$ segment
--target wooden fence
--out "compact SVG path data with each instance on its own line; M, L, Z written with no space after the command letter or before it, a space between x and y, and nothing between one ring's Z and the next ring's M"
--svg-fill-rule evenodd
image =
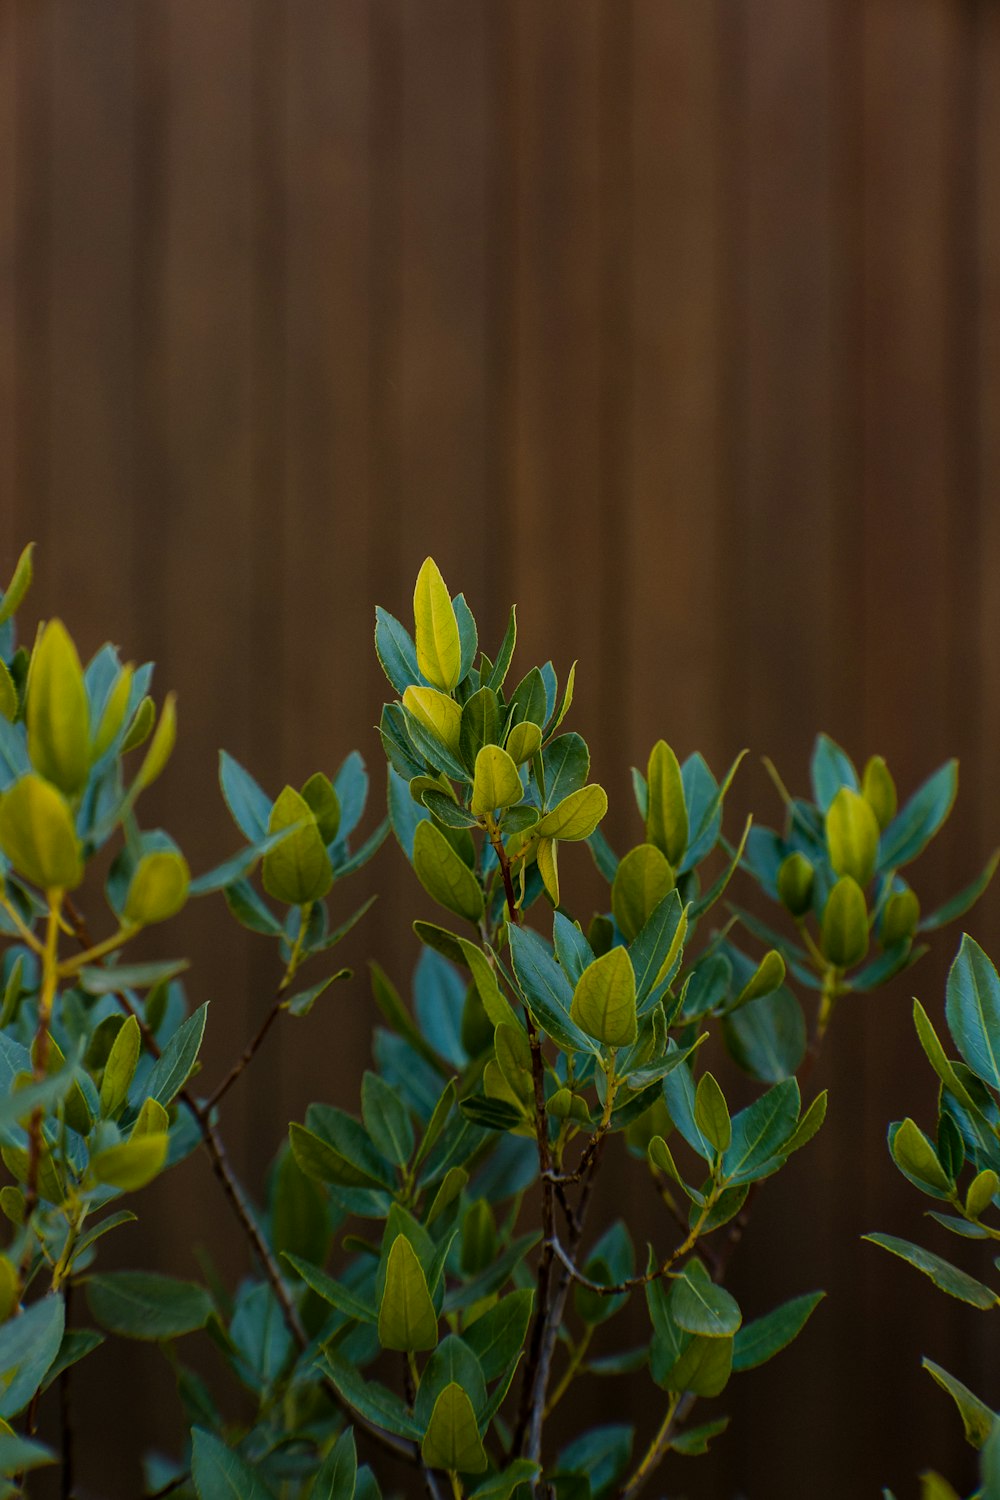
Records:
M992 0L85 0L0 0L0 572L28 536L40 541L38 609L63 612L89 648L110 636L180 690L183 738L155 806L199 868L233 842L214 783L216 750L224 744L275 790L361 745L375 766L381 683L370 642L374 601L404 612L418 562L430 550L498 637L507 601L519 600L524 656L580 657L577 718L613 799L612 836L630 838L627 769L659 734L720 764L745 743L803 784L812 733L824 727L859 755L882 750L906 789L953 751L964 762L960 809L927 874L929 896L970 874L1000 833L1000 7ZM906 1111L930 1119L933 1090L907 1018L912 984L938 1014L951 939L877 1002L846 1005L821 1069L834 1099L824 1135L764 1196L737 1268L749 1310L821 1285L832 1293L799 1348L731 1389L732 1430L712 1458L677 1467L672 1494L799 1500L913 1491L913 1473L930 1463L971 1484L954 1414L917 1365L925 1351L1000 1402L1000 1360L981 1319L858 1241L865 1229L916 1230L920 1206L887 1162L885 1124ZM255 1189L285 1121L315 1096L351 1104L373 1017L362 976L303 1027L290 1022L225 1107L236 1159ZM96 1493L133 1496L141 1445L176 1443L166 1365L153 1350L98 1353L78 1394L87 1483ZM192 910L170 942L194 951L193 992L211 1000L209 1070L229 1059L263 1006L271 976L217 904ZM243 1262L204 1162L196 1158L147 1197L128 1251L194 1274L193 1243L202 1239L233 1273ZM406 919L416 884L387 850L371 874L384 897L352 953L379 951L400 978L415 957ZM756 762L733 800L777 813ZM970 927L998 951L1000 901L988 899ZM584 855L563 876L586 882Z

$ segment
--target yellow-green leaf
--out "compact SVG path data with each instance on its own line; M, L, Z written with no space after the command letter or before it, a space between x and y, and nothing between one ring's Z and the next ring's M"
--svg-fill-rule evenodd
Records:
M868 950L869 934L865 897L859 885L851 876L843 876L834 886L827 900L821 927L821 948L824 956L838 968L849 968L861 961Z
M848 787L841 787L831 803L825 817L826 840L832 867L838 876L851 876L863 889L870 882L877 862L879 838L879 824L870 803L863 797Z
M262 877L265 890L276 899L291 905L301 905L321 899L329 890L333 881L332 866L312 811L302 796L289 786L285 786L272 808L268 824L268 834L291 828L292 832L263 857Z
M779 898L791 914L796 917L804 916L811 906L815 875L814 868L810 861L798 850L787 856L779 867L777 878L777 887Z
M455 756L460 753L462 711L458 703L435 688L412 685L405 689L402 701L404 708L414 716L422 726L436 738Z
M438 1340L437 1318L423 1269L412 1246L404 1234L398 1234L390 1248L387 1261L384 1289L378 1313L378 1336L383 1348L405 1351L429 1350L435 1347Z
M155 705L152 698L147 695L140 702L122 742L121 753L123 754L141 746L149 737L156 719Z
M90 1169L95 1179L101 1184L129 1191L135 1191L153 1180L165 1164L168 1146L168 1136L165 1132L135 1137L96 1153L91 1159Z
M100 1088L100 1106L102 1115L108 1119L115 1119L121 1112L127 1101L129 1089L137 1067L141 1046L141 1032L136 1016L131 1014L118 1031L106 1062Z
M618 926L627 941L631 942L642 928L654 909L675 884L674 872L667 858L659 848L650 843L644 843L637 846L624 856L619 865L612 887L612 911Z
M35 770L68 796L78 793L86 783L91 761L89 707L82 667L75 645L62 622L57 619L49 622L41 632L32 655L29 671L26 711L29 755Z
M157 850L142 856L136 867L129 885L123 912L126 922L146 925L166 920L176 914L186 903L190 881L190 872L186 860L175 850Z
M169 1126L169 1116L167 1110L157 1099L149 1097L144 1102L130 1133L129 1139L133 1140L139 1137L159 1134L167 1131Z
M29 773L21 777L0 799L0 847L18 873L42 890L75 889L83 879L83 865L80 845L69 806L60 792L47 781Z
M541 747L542 732L538 725L530 721L524 721L513 726L507 737L505 749L514 762L519 765L531 759Z
M542 838L538 843L536 853L538 868L547 894L556 908L559 904L558 842L550 838Z
M131 693L134 673L133 665L129 664L122 668L107 699L94 739L93 751L94 759L98 759L109 747L121 728L126 714Z
M920 913L920 904L916 893L910 888L892 893L886 903L880 923L880 939L883 947L889 947L914 935L919 921Z
M19 558L10 581L0 601L0 625L4 624L13 615L29 589L33 578L33 552L35 543L31 542L25 547Z
M435 1403L421 1447L422 1456L427 1467L468 1474L482 1472L488 1467L488 1461L480 1438L475 1412L468 1394L458 1383L451 1382L442 1390Z
M621 1047L636 1041L637 1029L635 974L627 950L617 945L585 969L574 990L570 1013L571 1019L585 1032L608 1047Z
M884 830L895 816L898 802L896 787L892 776L883 757L873 755L865 766L862 782L862 794L874 812L880 829Z
M447 693L452 691L459 683L461 667L461 642L457 619L448 589L434 560L428 557L421 566L415 586L414 597L415 644L419 670L428 682Z
M13 722L17 714L18 698L16 687L5 662L0 657L0 715L9 722Z
M475 817L481 818L499 808L506 808L520 802L525 792L515 762L507 752L495 745L486 745L476 755L471 812Z
M413 867L424 888L435 901L474 924L478 924L483 912L483 898L480 886L473 872L464 862L441 831L429 820L422 820L415 830L413 850Z
M760 963L739 994L731 1008L734 1009L771 993L778 989L784 982L786 971L785 958L776 950L770 950L763 957Z
M335 840L339 830L341 815L340 801L330 779L320 771L309 778L302 788L302 796L314 814L321 837L325 845L329 846Z
M564 798L539 821L532 831L534 836L541 838L555 838L566 841L576 841L589 838L607 812L607 796L603 788L596 784L591 784L571 793Z
M168 693L166 697L150 744L135 780L135 791L143 790L152 784L163 771L172 752L176 739L176 694Z
M675 754L665 741L659 740L650 753L647 772L648 804L646 824L646 841L660 849L672 866L676 867L686 850L688 838L688 817L680 767Z

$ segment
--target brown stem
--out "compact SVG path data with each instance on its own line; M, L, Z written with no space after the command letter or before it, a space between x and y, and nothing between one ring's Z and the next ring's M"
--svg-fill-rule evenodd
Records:
M257 1226L247 1198L228 1161L222 1137L210 1117L210 1112L185 1087L177 1096L190 1111L198 1126L215 1175L254 1253L277 1300L287 1326L300 1349L306 1348L309 1340L275 1258ZM388 1451L413 1463L419 1462L419 1447L414 1443L384 1431L348 1406L331 1382L325 1380L324 1385L331 1398L353 1422ZM142 1017L137 1013L126 995L116 991L114 997L120 1008L136 1019L148 1050L158 1059L162 1050ZM84 918L72 902L67 899L67 914L78 942L87 947L93 946Z
M222 1082L218 1085L207 1101L205 1107L209 1112L217 1106L249 1065L281 1011L283 995L287 984L283 981L257 1031L247 1044L244 1050Z

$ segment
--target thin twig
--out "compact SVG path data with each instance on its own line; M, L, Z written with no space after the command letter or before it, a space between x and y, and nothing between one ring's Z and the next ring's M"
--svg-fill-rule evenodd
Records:
M61 1370L59 1378L60 1427L60 1449L61 1457L60 1480L60 1500L72 1500L75 1484L75 1453L72 1414L72 1364ZM68 1327L71 1317L72 1283L67 1281L63 1292L66 1323Z

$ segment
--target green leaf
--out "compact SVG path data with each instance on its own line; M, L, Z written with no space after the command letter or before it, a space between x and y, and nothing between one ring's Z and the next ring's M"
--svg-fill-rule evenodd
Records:
M854 878L846 874L838 880L828 896L821 925L821 950L829 962L842 969L853 967L863 959L869 947L869 933L867 911L864 894Z
M838 876L851 876L863 889L870 882L877 862L880 831L875 813L866 799L848 787L842 787L836 794L825 815L825 836L832 868Z
M64 1331L64 1305L62 1297L56 1294L48 1294L0 1327L0 1404L0 1417L8 1419L15 1416L29 1404L58 1354Z
M741 1325L742 1317L739 1307L734 1298L722 1287L713 1282L702 1260L694 1256L673 1280L671 1295L671 1312L678 1325L687 1332L712 1338L727 1338L735 1334Z
M962 1056L974 1073L994 1089L1000 1088L1000 979L993 964L983 949L966 933L948 975L946 1013L949 1027Z
M974 1102L945 1053L942 1045L926 1012L918 1000L914 999L914 1024L922 1047L932 1067L947 1089L964 1108L975 1108Z
M146 1093L166 1108L185 1086L196 1063L204 1032L207 1016L207 1001L180 1025L171 1037L151 1071L146 1084Z
M733 1370L740 1371L754 1368L769 1360L786 1347L796 1338L815 1309L825 1296L825 1292L815 1292L792 1299L762 1317L744 1325L735 1336L733 1355Z
M289 1124L289 1136L292 1153L301 1170L308 1176L322 1182L345 1188L363 1188L383 1191L387 1185L383 1179L374 1175L320 1136L294 1121Z
M272 1493L260 1478L258 1467L250 1465L234 1450L203 1429L195 1426L192 1431L192 1477L199 1500L273 1500Z
M508 931L515 976L534 1019L559 1045L570 1051L599 1052L598 1044L570 1018L570 1010L575 995L563 972L538 934L526 928L510 927Z
M408 1111L397 1091L375 1073L366 1070L362 1085L362 1119L375 1147L389 1160L400 1166L408 1161L414 1149L414 1134Z
M966 1439L975 1449L981 1449L990 1435L998 1416L963 1383L926 1357L921 1360L923 1368L927 1370L938 1385L952 1397L962 1419Z
M135 778L133 789L136 793L149 787L164 770L172 752L176 739L176 702L174 693L168 693L164 700L160 715L148 749Z
M187 899L190 882L190 872L186 861L177 850L161 849L143 855L137 863L129 885L123 909L123 917L127 922L139 925L147 925L167 920L181 910Z
M488 686L498 693L503 686L513 655L516 643L516 608L512 606L504 636L496 659L496 663L491 672L488 679Z
M798 1120L800 1100L798 1085L794 1079L788 1079L772 1088L733 1118L732 1141L723 1158L722 1168L726 1182L730 1185L753 1181L774 1171L780 1166L784 1152Z
M282 1007L298 1019L309 1015L316 1001L335 983L353 977L353 971L346 967L340 969L309 987L296 993L282 1001Z
M406 689L402 700L404 708L422 730L430 736L432 741L444 747L451 757L459 757L461 749L462 710L456 701L432 687L411 686Z
M424 1271L414 1250L406 1236L399 1233L391 1246L386 1267L385 1282L378 1315L378 1336L383 1348L410 1351L433 1349L437 1343L437 1319Z
M507 737L504 749L518 766L532 759L540 751L542 740L542 730L530 720L513 725Z
M884 949L888 949L912 939L918 925L920 912L919 901L914 891L908 888L903 890L896 890L888 898L883 909L879 926L879 940Z
M301 905L320 900L327 894L333 882L332 865L313 812L303 797L290 786L285 786L272 808L267 829L269 835L288 830L294 830L264 856L262 870L263 887L273 898L290 905Z
M140 702L121 743L120 752L123 755L145 743L151 732L156 719L155 705L151 697L145 696Z
M790 989L782 987L775 992L725 1015L722 1021L722 1029L728 1051L742 1069L761 1082L776 1083L795 1074L804 1058L806 1046L806 1027L801 1005Z
M947 1201L952 1194L952 1183L943 1168L933 1145L912 1119L908 1118L889 1129L889 1141L891 1154L900 1171L921 1190Z
M86 1295L91 1312L98 1323L107 1330L125 1337L155 1341L177 1337L203 1327L213 1312L212 1302L207 1292L196 1284L147 1272L127 1270L92 1276L86 1283Z
M409 685L417 682L421 676L417 661L415 645L409 633L397 619L381 607L376 607L375 645L377 657L392 687L401 695Z
M522 799L524 790L515 762L507 752L495 745L485 745L476 755L471 811L479 819L496 810L510 807Z
M732 1369L733 1339L728 1337L702 1336L694 1336L665 1378L666 1389L677 1391L689 1391L697 1396L710 1397L719 1395L726 1386Z
M374 1305L366 1301L320 1268L293 1253L285 1251L283 1256L309 1288L325 1301L349 1318L365 1324L375 1324L379 1316Z
M496 693L488 686L484 686L470 696L462 706L459 742L459 750L464 763L470 767L474 766L481 748L499 743L501 728L501 711Z
M671 891L657 905L630 947L629 951L636 977L637 998L641 1006L652 996L678 963L682 953L688 925L686 912L676 891Z
M301 796L313 813L323 843L328 846L336 839L340 827L341 817L340 801L330 779L321 772L316 772L308 779L301 789Z
M940 928L961 916L976 903L989 885L1000 862L1000 848L991 855L983 870L971 883L920 922L920 931L932 931Z
M664 898L675 886L674 871L662 851L651 843L637 845L620 860L613 882L611 899L614 918L626 941L632 943Z
M674 869L679 864L686 850L688 839L688 815L680 767L674 751L661 739L654 745L649 758L647 776L647 795L646 836L647 842L659 848Z
M776 886L779 898L789 912L795 917L803 917L811 909L815 877L814 865L800 852L794 851L782 861L777 873Z
M87 781L91 758L89 707L82 666L74 643L60 620L54 618L44 627L32 654L26 706L28 755L39 774L69 797L78 793Z
M958 762L952 759L932 775L903 807L886 829L882 837L879 866L884 869L895 869L911 861L920 854L949 816L958 789Z
M926 1275L941 1289L956 1298L983 1310L988 1310L995 1306L998 1299L991 1289L935 1254L907 1241L886 1234L873 1232L862 1237L878 1245L911 1264Z
M23 550L19 557L10 581L0 600L0 625L4 624L13 616L29 589L33 578L33 551L36 543L31 542Z
M584 788L590 768L590 754L586 743L579 734L572 732L557 737L542 751L542 763L544 774L546 805L554 808L570 794Z
M309 1492L309 1500L354 1500L357 1481L357 1455L353 1428L346 1428L340 1435L318 1471Z
M393 1393L374 1381L366 1382L351 1363L340 1355L328 1348L319 1362L319 1366L328 1377L348 1407L368 1422L403 1437L418 1440L420 1431L403 1402Z
M96 1181L104 1185L127 1191L135 1191L148 1184L158 1175L165 1165L169 1143L169 1135L165 1132L156 1134L145 1134L97 1152L91 1157L90 1169Z
M729 1112L722 1090L711 1072L705 1072L698 1081L695 1098L694 1113L695 1122L702 1134L720 1154L726 1151L731 1141L732 1129ZM703 1332L708 1330L691 1328L691 1332Z
M784 982L786 971L785 960L778 951L773 949L765 954L757 967L738 994L730 1009L735 1010L751 1002L775 992Z
M219 751L219 781L224 800L237 826L251 844L257 844L265 838L271 809L271 800L254 779L236 760L225 751Z
M12 1432L8 1429L0 1432L0 1475L5 1476L20 1474L56 1462L56 1455L48 1447ZM15 1490L5 1485L0 1492L5 1499L21 1496L24 1492L19 1488Z
M488 1467L488 1461L480 1439L475 1413L471 1401L463 1388L455 1383L449 1383L437 1398L421 1447L422 1456L428 1467L463 1473L480 1473Z
M671 1450L689 1456L700 1456L707 1452L711 1439L723 1433L729 1425L729 1417L722 1417L693 1428L687 1428L671 1438Z
M413 853L414 870L428 894L447 909L477 925L483 913L483 898L481 888L474 874L456 852L442 832L430 821L418 823L414 838Z
M607 812L607 796L603 788L596 784L591 784L569 794L540 819L534 830L535 837L574 841L584 840L592 834Z
M462 649L458 622L450 594L438 567L432 558L427 557L421 567L416 582L413 601L417 666L428 682L448 694L456 687L461 677Z
M41 777L28 774L19 778L0 798L0 847L18 874L43 890L61 889L73 890L82 882L84 871L81 848L68 804L59 790Z
M511 1292L463 1330L463 1339L478 1359L485 1380L489 1382L499 1378L508 1365L523 1347L530 1321L534 1295L532 1287Z
M635 975L627 949L615 947L587 967L574 989L570 1012L571 1020L585 1032L609 1048L616 1048L631 1045L637 1036L636 991Z
M783 1147L783 1155L787 1156L800 1149L808 1143L820 1129L825 1119L827 1109L828 1091L823 1089L813 1100Z
M469 1492L469 1500L509 1500L519 1486L528 1484L539 1472L539 1465L531 1460L520 1458L513 1461L509 1466L499 1473L492 1475Z
M13 723L16 717L18 709L18 696L17 689L5 662L0 657L0 715L9 722Z

